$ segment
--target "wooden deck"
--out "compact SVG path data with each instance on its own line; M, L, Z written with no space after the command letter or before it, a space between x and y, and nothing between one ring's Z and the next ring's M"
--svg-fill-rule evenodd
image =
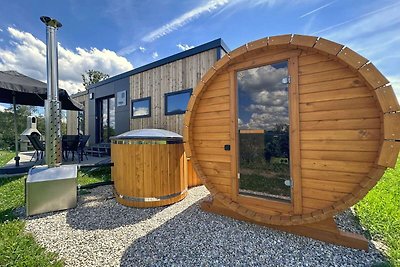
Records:
M14 159L10 160L7 164L0 169L0 177L3 176L18 174L22 174L27 173L29 169L35 165L40 165L44 163L44 158L43 160L39 160L35 162L36 159L34 158L30 161L35 151L30 151L26 152L19 152L20 160L20 166L16 168ZM84 160L79 163L76 155L74 161L72 161L70 156L69 160L64 160L62 163L63 165L80 164L84 165L89 164L94 164L107 163L111 160L109 156L95 157L88 155L88 160L84 155Z

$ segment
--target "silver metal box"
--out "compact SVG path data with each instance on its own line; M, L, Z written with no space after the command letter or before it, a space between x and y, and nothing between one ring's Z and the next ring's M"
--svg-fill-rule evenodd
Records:
M76 207L77 203L77 165L69 165L67 166L62 166L50 168L46 166L37 166L30 169L26 181L25 199L26 201L26 210L27 216L48 212L62 210Z

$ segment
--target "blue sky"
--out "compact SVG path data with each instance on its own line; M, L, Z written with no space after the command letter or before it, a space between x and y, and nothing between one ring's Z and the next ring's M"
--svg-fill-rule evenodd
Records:
M38 18L43 15L54 17L64 24L58 32L57 38L60 43L59 56L60 87L64 88L73 93L83 89L81 82L81 73L88 69L96 69L114 75L168 56L221 37L229 47L233 49L247 42L271 35L291 33L306 34L324 37L346 45L372 61L391 81L399 99L400 97L400 2L392 0L369 1L355 0L322 1L318 0L296 0L292 1L276 0L202 0L198 1L156 0L129 1L125 0L78 0L55 1L40 0L22 1L3 1L0 19L0 70L13 69L40 80L46 81L44 41L45 43L45 28Z

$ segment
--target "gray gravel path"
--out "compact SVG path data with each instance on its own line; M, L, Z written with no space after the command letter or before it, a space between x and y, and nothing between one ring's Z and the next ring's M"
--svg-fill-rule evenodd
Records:
M34 235L37 241L49 250L57 253L65 262L67 266L369 266L383 262L384 258L371 242L369 252L341 247L243 222L217 215L203 212L199 207L200 200L208 196L208 191L202 186L191 189L187 198L180 202L168 207L145 209L128 208L118 204L112 197L110 185L90 190L91 194L80 196L78 207L72 210L47 214L43 216L36 216L27 220L26 230ZM339 225L351 231L358 232L363 231L355 222L351 212L346 212L335 218Z

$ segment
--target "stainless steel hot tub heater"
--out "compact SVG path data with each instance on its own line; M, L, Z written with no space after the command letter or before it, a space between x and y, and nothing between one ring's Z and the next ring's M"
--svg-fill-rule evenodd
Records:
M45 140L46 144L45 149L47 167L53 167L62 162L61 161L61 104L58 98L58 46L56 40L56 30L62 26L62 24L56 20L46 16L43 16L39 18L46 26L47 57L47 99L45 102L45 113L46 131Z
M38 214L54 211L62 210L76 207L77 203L77 165L61 165L61 133L60 129L61 122L60 118L61 112L61 105L58 99L58 75L57 52L57 45L55 35L56 30L61 27L61 23L54 19L43 16L39 19L46 24L47 31L47 99L45 103L46 129L46 161L47 165L35 166L30 169L26 181L25 193L26 207L26 212L28 216Z

